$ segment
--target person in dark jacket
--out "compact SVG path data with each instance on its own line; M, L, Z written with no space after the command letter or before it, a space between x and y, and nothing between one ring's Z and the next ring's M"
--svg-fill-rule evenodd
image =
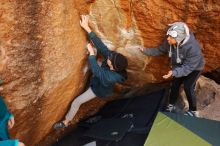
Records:
M88 24L89 22L88 16L82 15L81 18L80 24L83 29L87 32L92 43L92 44L88 43L87 47L89 54L89 61L93 75L90 81L90 87L82 94L74 99L71 105L71 107L65 117L65 120L62 121L54 124L54 129L58 129L67 127L69 123L74 117L78 110L81 104L82 104L96 97L105 98L109 97L113 92L113 88L116 83L120 83L124 82L127 78L127 74L126 69L128 65L128 63L127 58L123 55L119 53L112 51L110 51L104 43L98 38L94 32L92 32ZM100 67L97 63L95 54L94 49L92 45L94 45L99 53L104 56L104 61L103 61L101 66Z
M139 48L145 55L156 56L164 54L167 54L171 59L172 70L169 71L168 74L163 76L164 79L169 79L167 78L173 77L170 96L169 97L169 103L170 103L167 107L167 111L175 111L175 103L179 95L179 90L182 83L184 84L184 90L186 94L189 105L189 111L185 112L189 115L194 116L197 114L196 100L195 91L194 93L195 84L204 67L205 61L199 45L192 32L190 32L188 27L185 23L181 22L176 22L171 24L167 32L167 40L164 40L162 44L157 48Z

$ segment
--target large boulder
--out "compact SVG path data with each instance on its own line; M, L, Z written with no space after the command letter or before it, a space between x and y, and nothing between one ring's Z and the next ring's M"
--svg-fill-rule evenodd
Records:
M195 1L183 0L176 1L168 0L167 1L161 0L133 0L129 1L121 0L45 0L18 0L14 1L10 0L1 0L0 5L0 45L2 52L0 58L8 58L6 63L1 61L0 66L4 69L0 72L1 77L4 81L4 89L2 93L10 109L15 116L16 123L15 128L12 132L13 137L19 138L28 145L37 145L40 141L44 140L48 133L54 133L51 127L53 123L62 119L68 108L72 100L78 95L83 92L89 79L87 56L85 49L85 45L87 41L86 34L79 26L80 14L89 14L93 30L97 33L110 49L118 51L127 56L129 60L129 79L126 83L126 88L140 87L147 83L157 83L164 82L162 75L167 73L169 69L169 62L167 56L157 57L151 57L145 56L137 50L137 46L154 47L160 44L164 38L167 24L177 21L185 21L196 36L201 44L206 61L205 71L213 70L217 68L220 63L219 40L220 36L219 29L219 23L220 1L209 1L199 0ZM83 106L73 123L77 122L81 118L94 112L106 102L96 99ZM41 145L46 145L43 141Z
M201 0L197 1L181 0L177 1L169 0L165 1L161 0L142 1L138 0L127 1L123 0L96 0L95 2L91 7L90 14L93 28L105 42L109 47L122 53L128 56L129 60L129 74L130 72L129 84L139 86L147 82L159 82L163 81L162 76L167 73L169 64L167 57L148 57L144 56L137 50L137 46L156 47L160 44L165 37L165 34L168 24L178 21L183 21L187 23L190 29L194 32L196 37L200 43L206 60L206 64L205 71L214 70L220 65L220 52L216 50L220 47L219 43L220 39L220 34L218 30L220 29L219 23L219 18L218 13L220 10L220 1L205 1Z
M195 91L196 96L197 106L199 113L199 117L203 117L203 118L216 120L220 121L220 114L219 110L220 98L220 85L218 84L214 81L210 79L203 76L201 76L198 80L196 85L195 87L196 93ZM181 88L180 96L178 99L177 104L176 104L178 108L177 111L179 112L183 112L187 110L189 105L188 106L187 98L184 91L183 92L183 88Z

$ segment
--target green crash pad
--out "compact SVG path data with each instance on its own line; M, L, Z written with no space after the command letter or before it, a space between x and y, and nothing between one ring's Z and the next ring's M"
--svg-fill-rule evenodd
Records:
M199 118L187 116L181 114L167 113L158 112L157 116L154 122L150 132L144 146L220 146L220 141L219 137L220 133L220 122Z

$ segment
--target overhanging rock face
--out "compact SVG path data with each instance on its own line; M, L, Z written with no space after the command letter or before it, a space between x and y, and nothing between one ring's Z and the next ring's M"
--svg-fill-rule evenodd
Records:
M121 52L129 57L130 73L131 74L129 83L139 85L145 82L157 82L162 80L162 75L168 72L168 63L169 65L167 57L146 57L141 55L137 50L137 45L148 47L156 47L161 43L165 36L165 32L167 28L168 24L178 21L183 21L187 23L190 29L194 32L202 47L206 60L206 70L215 70L220 62L220 52L216 50L220 47L219 42L220 39L219 26L214 24L219 23L218 14L220 10L219 2L202 1L202 0L194 2L186 0L175 1L171 0L166 1L162 0L143 1L137 0L132 0L128 1L122 0L96 0L94 4L92 4L90 12L93 27L106 43L109 47Z
M87 41L86 35L80 27L79 22L80 14L90 14L91 24L93 29L112 50L116 50L129 57L129 79L127 82L127 86L141 86L146 83L163 82L162 75L167 73L169 64L167 57L148 57L143 55L136 49L138 45L149 47L154 47L160 44L164 36L167 24L177 21L185 21L196 35L202 47L206 60L206 71L216 69L220 63L220 52L218 51L220 38L219 27L219 23L220 1L205 1L201 0L193 2L188 0L173 1L169 0L153 0L149 1L145 0L74 0L34 0L26 1L18 0L14 1L8 0L1 0L0 5L0 46L6 53L8 60L1 74L1 79L5 80L3 95L11 110L15 114L16 124L15 128L12 132L13 137L19 138L28 145L35 145L45 138L48 133L52 132L51 127L55 121L59 120L63 117L71 100L82 92L88 79L87 68L87 56L84 48ZM83 108L78 117L83 117L90 111L104 104L104 102L97 99Z

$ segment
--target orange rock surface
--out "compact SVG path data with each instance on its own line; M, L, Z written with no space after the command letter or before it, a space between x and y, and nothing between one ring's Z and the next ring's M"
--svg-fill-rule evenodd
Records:
M35 145L44 140L47 135L54 132L51 127L57 121L61 120L65 114L69 106L71 101L85 89L86 84L89 79L87 55L85 49L85 45L87 41L86 33L80 28L79 24L80 14L90 14L90 26L97 33L110 49L120 52L127 56L129 60L129 79L126 83L126 87L140 87L147 83L156 83L163 82L162 76L168 71L169 62L167 56L157 57L151 57L145 56L137 50L137 46L154 47L160 44L163 38L168 24L177 21L185 21L194 33L201 44L206 61L205 71L213 70L219 67L220 61L220 44L220 27L219 23L220 1L209 1L199 0L195 1L183 0L176 1L170 0L87 0L37 0L33 1L18 0L14 1L10 0L0 0L0 48L5 51L5 54L1 54L0 58L9 57L3 69L0 73L1 77L4 81L4 89L2 93L10 109L15 116L16 124L12 132L12 136L20 139L25 142L28 146ZM84 106L77 116L78 118L72 122L76 122L81 118L90 114L106 103L98 99L96 99L87 104L91 106Z

